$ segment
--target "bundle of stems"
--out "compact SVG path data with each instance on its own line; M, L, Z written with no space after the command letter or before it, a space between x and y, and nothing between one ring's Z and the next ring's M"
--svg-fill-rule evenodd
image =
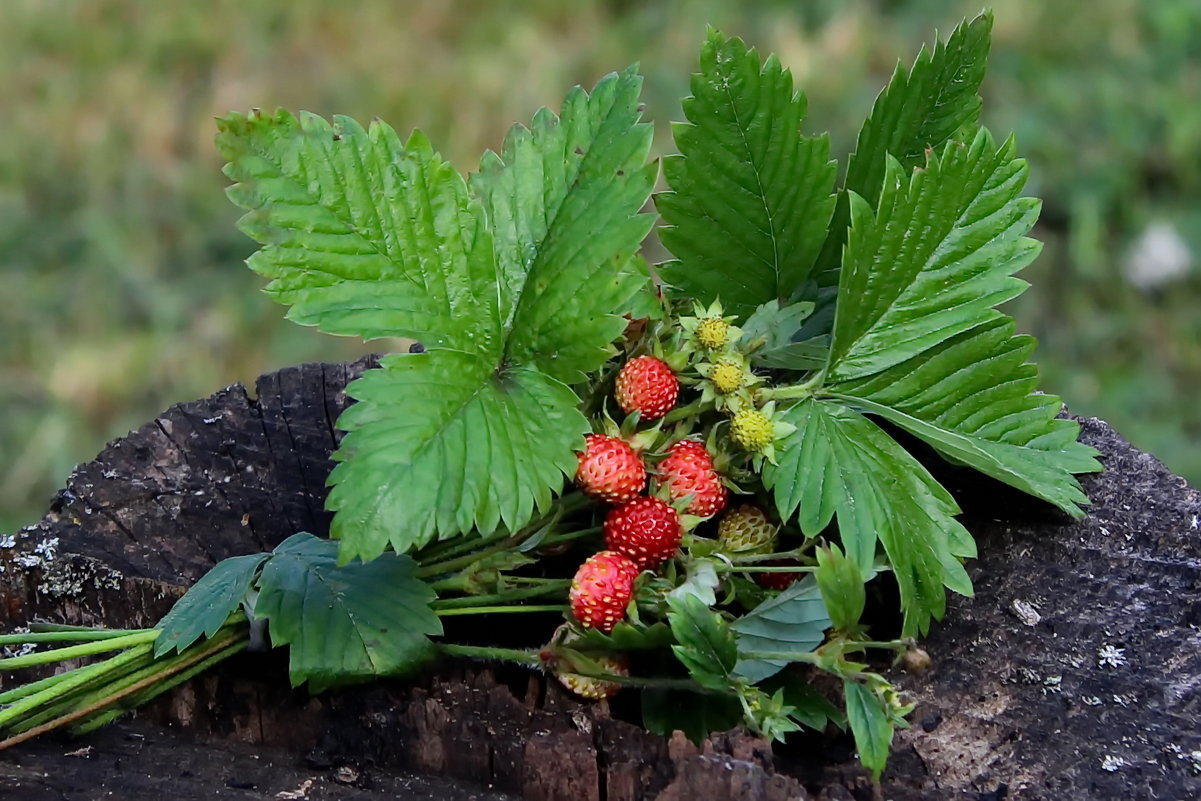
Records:
M246 648L249 643L249 624L240 612L233 614L214 635L180 652L154 656L154 644L162 629L101 629L45 623L31 624L29 632L0 635L0 646L13 647L52 645L61 647L0 659L0 674L23 669L65 664L75 660L89 660L87 664L0 692L0 751L54 729L65 727L77 735L94 730ZM98 661L89 659L102 654L115 654Z

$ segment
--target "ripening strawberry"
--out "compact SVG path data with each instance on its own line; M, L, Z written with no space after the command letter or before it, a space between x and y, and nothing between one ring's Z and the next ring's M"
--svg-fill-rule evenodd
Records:
M577 481L585 493L600 500L613 504L625 503L641 495L646 483L646 472L643 463L632 447L622 439L602 434L591 434L586 437L586 449L578 454Z
M620 691L622 684L573 673L555 671L556 678L570 691L576 695L589 700L599 700L613 697ZM629 676L629 670L625 660L613 655L600 654L591 657L605 672L622 676Z
M678 549L683 535L683 531L678 513L672 506L662 500L652 497L640 497L609 512L604 524L605 548L627 556L641 569L654 569L673 556Z
M801 572L766 572L758 574L758 583L766 589L779 590L784 590L801 578L805 574ZM800 566L801 562L791 559L783 559L770 561L763 563L763 567L777 567Z
M638 410L643 421L658 420L675 406L679 390L679 383L675 374L665 362L652 356L644 355L630 360L620 370L616 379L616 398L619 406L627 415Z
M718 513L724 508L728 500L728 491L722 483L720 475L714 470L712 458L702 443L692 440L682 440L672 445L668 456L659 463L654 480L656 487L666 486L672 501L677 500L689 495L693 496L686 510L687 514L708 517Z
M588 558L580 567L573 578L569 594L569 601L573 616L586 628L594 628L608 634L617 623L625 619L626 609L632 595L634 582L639 574L638 566L626 556L613 551L602 551Z
M776 539L776 526L771 523L762 509L750 504L744 504L728 510L718 523L718 541L720 549L727 553L765 554L772 552Z

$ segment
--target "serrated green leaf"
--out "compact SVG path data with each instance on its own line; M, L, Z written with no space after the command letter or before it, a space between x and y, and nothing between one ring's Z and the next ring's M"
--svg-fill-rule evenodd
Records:
M788 660L780 659L765 660L744 658L740 655L758 652L774 652L808 654L821 644L831 623L817 585L811 576L806 576L731 624L730 628L737 634L737 647L740 657L734 672L753 682L759 682L779 672L788 664Z
M650 216L637 214L651 192L656 170L646 163L651 128L638 122L639 76L631 71L602 79L591 96L577 88L564 101L562 117L541 110L529 130L518 125L507 136L502 155L488 154L470 186L417 133L403 146L392 130L378 121L366 130L344 117L332 125L314 115L233 115L221 121L220 150L229 159L230 197L248 211L242 228L266 246L250 260L252 268L274 278L267 291L292 307L291 318L339 334L416 337L427 347L424 354L392 356L347 388L357 402L337 423L348 432L340 447L327 506L336 513L331 534L343 540L342 559L373 559L390 544L398 553L473 529L488 533L501 524L516 529L549 505L553 493L575 469L575 452L589 426L568 386L604 362L626 322L620 317L643 281L625 266L652 224Z
M163 631L155 640L154 653L158 658L173 650L181 652L202 637L212 637L242 603L250 589L261 565L268 558L268 554L255 554L228 558L221 561L195 583L172 607L156 627Z
M880 698L865 684L848 679L844 681L848 722L853 733L861 764L873 772L874 778L879 779L887 761L893 735L893 726Z
M835 163L830 160L828 136L804 137L799 132L808 106L803 94L794 91L791 73L772 55L761 64L757 53L740 41L711 30L700 56L701 72L692 78L692 96L683 101L686 122L673 127L680 155L666 158L663 169L671 191L657 196L656 204L666 224L659 235L676 260L660 267L663 280L683 293L707 303L719 297L728 313L747 315L767 299L786 299L810 274L834 206Z
M688 669L692 678L704 688L718 691L729 690L733 671L738 657L738 649L735 637L722 617L694 595L668 596L668 621L677 644L671 647L678 660Z
M845 713L797 672L782 671L763 682L760 686L766 693L773 693L779 690L783 692L784 702L793 708L791 716L804 725L818 731L823 731L829 721L844 730L847 724Z
M978 92L985 73L993 21L991 12L986 12L969 22L960 23L945 43L937 42L932 52L923 46L909 71L899 62L889 84L877 98L870 114L859 134L855 152L850 157L845 181L818 264L820 284L838 284L838 267L851 218L848 193L855 193L874 206L884 185L888 156L896 159L905 171L924 164L927 149L940 149L950 140L970 141L983 105Z
M834 544L827 547L818 548L816 554L819 563L814 575L834 627L849 631L857 626L865 605L865 590L862 572L851 556L846 555Z
M974 554L971 536L955 518L959 507L920 463L866 417L835 402L807 399L784 412L780 417L797 429L777 445L777 464L764 466L763 483L772 490L780 515L786 520L794 514L807 537L820 535L836 514L842 545L861 571L869 571L874 562L877 542L883 544L898 583L905 616L904 636L926 632L931 618L940 618L945 610L944 586L962 594L971 595L971 582L957 557Z
M985 130L969 146L951 145L908 179L894 170L874 215L860 203L847 247L834 334L825 393L840 397L911 431L946 455L1079 516L1087 500L1071 473L1098 470L1093 450L1077 443L1078 424L1056 418L1062 404L1055 396L1038 395L1036 369L1025 361L1033 348L1033 339L1013 336L1013 321L992 307L1019 294L1026 285L1012 275L1035 257L1039 244L1024 237L1037 215L1037 200L1018 197L1026 177L1025 163L1015 158L1012 140L996 148Z
M570 642L572 647L581 650L598 650L606 652L621 652L660 649L676 642L670 628L666 623L658 622L648 626L642 625L636 626L624 621L618 623L611 632L605 633L593 628L586 629L575 639Z
M653 733L669 738L675 730L682 731L693 743L700 744L713 733L728 731L743 721L743 708L737 696L726 694L693 692L675 689L647 688L642 691L642 711L644 727Z
M443 634L440 620L429 605L436 593L414 575L415 563L409 556L388 553L369 563L355 562L339 566L337 544L302 532L290 537L278 546L262 571L254 615L267 619L273 646L289 645L289 673L292 686L307 682L314 693L332 686L384 676L404 676L425 665L434 653L429 637Z

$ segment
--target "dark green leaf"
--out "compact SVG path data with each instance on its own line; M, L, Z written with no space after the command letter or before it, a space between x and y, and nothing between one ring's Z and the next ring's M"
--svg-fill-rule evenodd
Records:
M1026 360L1035 344L1030 338L1013 336L1013 323L993 306L1019 294L1026 285L1012 275L1036 256L1039 244L1024 237L1037 215L1038 201L1019 197L1026 175L1025 163L1015 158L1011 141L997 148L983 130L968 147L952 144L909 179L894 170L874 216L860 203L847 247L840 291L846 299L838 305L826 391L911 431L948 456L1078 515L1087 500L1071 473L1098 470L1093 450L1077 443L1077 423L1055 419L1062 405L1057 397L1037 394L1037 371Z
M581 650L598 650L608 652L622 652L663 648L676 642L671 630L667 624L658 622L648 626L644 625L636 626L624 621L619 623L607 634L593 628L585 629L582 634L571 642L572 647Z
M763 682L761 686L765 692L772 693L782 689L785 703L793 707L792 717L802 724L818 731L823 731L829 721L841 728L845 728L847 723L845 713L798 673L791 671L781 671Z
M700 56L701 73L692 77L692 96L683 101L686 122L676 125L673 132L680 155L666 158L663 171L672 191L658 196L655 202L667 225L661 231L661 239L677 260L661 266L662 279L688 296L707 302L719 297L727 312L745 316L766 300L787 298L810 274L834 206L835 163L830 160L828 136L804 137L799 131L808 106L803 95L794 91L791 74L771 55L761 64L757 53L742 42L711 30Z
M771 652L808 654L821 644L831 623L815 581L810 576L806 576L734 622L730 627L737 635L737 649L740 655L758 652ZM736 668L737 674L757 683L779 672L789 661L784 659L769 660L740 658Z
M289 672L293 687L307 681L312 691L318 692L334 685L380 677L406 675L420 668L434 655L429 636L443 633L440 620L430 607L435 592L414 575L415 564L411 557L389 553L369 563L355 562L339 567L337 543L298 533L278 546L262 571L255 615L267 618L273 646L290 645Z
M863 573L851 557L846 555L835 545L817 549L818 567L814 575L834 627L847 631L856 628L865 606L865 593Z
M861 763L872 772L875 778L879 779L887 760L893 735L893 727L882 701L871 689L864 684L851 680L844 680L847 710L847 718L854 736Z
M268 554L255 554L228 558L220 562L202 577L175 603L170 611L156 626L163 631L155 641L154 651L156 658L173 650L181 652L203 636L212 637L245 599L264 560L268 558Z
M907 637L927 630L931 618L941 618L945 608L944 585L962 594L971 595L971 582L956 556L974 556L972 538L954 517L960 512L952 497L941 487L921 464L867 418L835 402L808 400L797 404L780 416L797 429L777 445L777 464L764 466L764 484L773 491L778 509L785 520L795 513L803 533L811 537L821 533L837 513L839 533L844 548L866 579L874 564L877 541L883 544L899 586L905 617L904 632Z
M740 723L744 717L741 704L736 696L728 694L690 692L686 690L647 688L642 691L643 726L650 731L669 738L675 730L680 730L693 742L699 745L714 732L727 731Z
M717 691L728 690L738 655L736 640L723 618L694 595L668 596L668 621L677 644L671 647L678 660L688 669L692 678L703 687Z
M818 264L821 284L838 284L838 268L851 217L849 203L852 191L874 206L885 181L886 166L889 155L897 160L905 171L924 165L926 150L941 149L948 140L967 141L971 139L980 114L982 102L978 92L985 73L993 19L987 11L970 22L960 24L945 43L937 42L933 51L923 48L909 71L899 63L889 85L877 98L872 110L859 135L855 151L850 158L845 183Z

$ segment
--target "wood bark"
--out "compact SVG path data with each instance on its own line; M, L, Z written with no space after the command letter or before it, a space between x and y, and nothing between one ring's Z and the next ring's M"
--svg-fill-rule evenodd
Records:
M137 722L117 726L49 752L43 744L0 755L0 777L56 762L54 755L93 744L98 754L152 723L178 724L195 738L175 745L195 756L248 743L294 772L299 764L316 776L310 797L367 798L407 770L447 777L534 799L668 799L1185 798L1201 796L1201 522L1201 497L1153 458L1133 448L1101 421L1085 419L1082 438L1101 450L1107 471L1083 482L1093 502L1088 518L1075 522L971 473L943 466L939 474L961 500L981 554L970 566L976 597L954 599L925 644L934 665L922 674L892 676L917 702L913 728L899 735L882 786L855 767L850 739L836 733L806 736L774 753L767 744L738 731L715 736L699 750L680 738L659 738L622 719L631 713L620 704L583 706L535 674L451 662L411 683L386 682L316 697L289 690L280 655L246 655L176 691ZM322 507L347 383L374 363L366 359L349 365L302 365L260 377L253 390L236 384L204 399L174 406L74 470L42 521L0 542L0 630L35 619L126 627L153 624L189 584L226 556L268 550L296 531L326 534L330 518ZM336 781L338 769L374 776L377 788ZM42 772L66 781L78 759L58 756L58 768ZM279 787L296 776L261 781Z

